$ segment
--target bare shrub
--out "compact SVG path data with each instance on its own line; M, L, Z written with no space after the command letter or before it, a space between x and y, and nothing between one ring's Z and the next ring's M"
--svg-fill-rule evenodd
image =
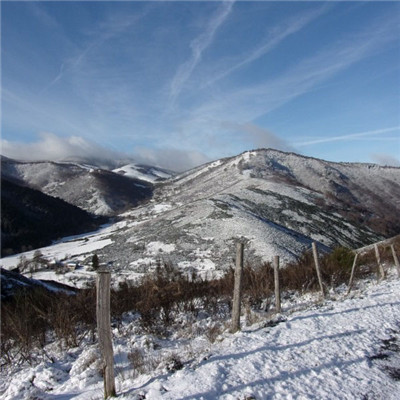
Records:
M326 282L329 282L332 287L347 283L350 277L351 271L352 266L355 255L350 249L343 247L337 247L330 253L321 258L322 279Z
M243 275L243 290L244 296L246 296L250 305L255 308L260 309L268 303L265 300L270 297L274 289L274 280L273 269L269 263L265 263L259 266L253 267L248 265L244 268Z
M121 328L124 312L136 312L141 326L145 331L164 337L177 327L181 329L193 323L200 311L210 315L214 321L230 319L234 278L234 269L228 269L223 277L207 281L195 276L190 279L176 267L167 263L159 263L155 271L147 275L135 285L127 283L120 284L119 288L111 290L111 312L113 321ZM3 364L11 363L15 360L32 362L32 350L42 348L48 340L59 339L61 345L66 347L77 346L89 333L95 341L96 319L96 296L94 287L80 290L74 295L59 293L54 294L42 289L19 291L12 299L2 302L1 307L2 316L1 325L1 359ZM269 263L256 266L246 265L243 276L243 297L247 303L247 317L249 324L253 318L252 308L265 311L271 302L274 282L273 269ZM307 251L298 260L280 269L281 290L302 292L319 289L312 253ZM348 282L354 257L354 253L348 249L339 248L320 258L323 280L333 286ZM376 260L373 249L360 256L356 278L364 277L376 272ZM132 364L137 364L137 369L145 368L141 363L148 365L150 361L143 355L133 351L129 356ZM221 332L220 323L217 322L205 331L206 336L212 343ZM382 260L392 260L389 246L381 247ZM188 316L182 322L181 313ZM400 238L396 245L400 249Z
M297 262L290 263L284 268L280 269L280 274L281 286L282 290L293 290L302 292L310 290L319 290L314 263L313 256L310 251L305 251L299 258Z
M210 343L214 343L219 335L222 333L223 329L223 327L219 324L215 323L206 329L205 334L206 338L208 339Z
M142 374L146 372L146 364L145 359L141 350L136 348L135 348L127 356L135 372L139 373L137 374Z
M42 348L53 337L49 333L53 333L55 338L60 339L60 344L69 347L76 347L88 332L94 332L96 322L95 318L95 302L93 292L84 290L75 295L69 295L60 292L55 294L47 291L41 287L29 290L20 289L11 299L2 302L1 307L2 318L1 323L1 336L2 362L6 365L14 360L32 362L32 350Z

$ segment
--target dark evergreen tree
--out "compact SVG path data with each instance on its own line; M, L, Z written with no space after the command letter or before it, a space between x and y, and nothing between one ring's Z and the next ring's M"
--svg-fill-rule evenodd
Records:
M99 267L99 259L97 255L98 254L94 254L92 258L92 266L94 270L97 270Z

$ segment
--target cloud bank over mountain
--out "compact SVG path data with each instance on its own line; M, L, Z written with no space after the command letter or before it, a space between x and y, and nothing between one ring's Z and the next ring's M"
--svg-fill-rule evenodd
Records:
M127 155L121 152L108 149L94 142L78 136L62 137L58 136L53 133L46 132L39 134L39 138L37 141L28 143L4 140L1 141L2 154L7 157L19 160L30 161L44 160L51 161L61 161L72 158L78 158L110 162L128 157Z
M13 141L1 140L1 154L7 157L18 160L27 161L38 161L42 160L51 161L58 161L81 160L104 167L112 167L125 161L132 160L139 163L157 166L174 171L184 171L207 162L211 160L207 156L200 152L189 150L180 150L172 148L163 148L153 149L144 147L134 149L130 154L106 148L93 141L88 140L78 136L61 137L47 132L39 134L38 140L34 142L28 143Z

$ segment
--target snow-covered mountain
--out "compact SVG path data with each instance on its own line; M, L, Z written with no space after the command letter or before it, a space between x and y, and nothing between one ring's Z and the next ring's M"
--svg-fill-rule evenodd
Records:
M137 179L126 177L108 170L101 169L85 164L58 163L45 161L39 162L21 162L2 157L2 177L41 191L48 195L60 198L67 202L97 215L114 215L135 206L152 196L152 185L147 182Z
M164 169L158 167L150 166L142 164L131 163L115 169L112 171L128 177L150 182L153 183L163 181L174 176L175 174L174 172Z
M311 246L312 241L318 242L321 251L327 251L339 245L356 248L400 233L400 167L381 167L373 164L333 163L289 153L262 149L219 160L199 167L156 185L152 199L147 203L121 214L119 223L97 234L102 246L96 247L96 235L89 237L92 245L86 253L79 249L80 242L75 241L68 252L83 260L89 259L95 248L103 262L112 262L116 280L135 277L152 269L158 260L170 262L187 271L195 270L205 276L222 271L233 264L235 244L238 239L246 241L246 260L254 264L271 260L274 255L280 255L283 264L294 259ZM49 248L43 251L51 257L59 250Z
M235 241L242 236L247 242L248 260L269 260L275 255L281 255L286 262L297 256L314 241L320 242L322 250L340 245L356 247L399 233L400 225L399 209L400 183L400 169L367 164L332 163L273 150L257 150L207 164L176 177L156 189L152 204L128 212L124 215L127 220L125 228L113 238L114 244L104 250L103 257L119 261L121 267L142 271L157 256L176 263L182 267L193 267L204 272L225 267L231 264ZM126 243L131 243L128 256Z
M400 168L363 164L333 163L272 150L256 150L206 164L156 185L151 200L120 215L118 221L90 234L66 238L57 244L41 249L41 258L79 261L80 268L59 275L51 268L43 267L32 273L35 279L56 280L79 288L94 280L97 273L90 268L92 254L97 253L102 263L109 263L113 285L135 279L152 270L159 261L171 262L186 271L195 270L206 276L218 273L233 264L235 242L239 239L246 241L245 256L246 262L270 261L274 255L280 255L283 264L297 256L315 240L321 250L343 245L355 248L400 233ZM171 334L168 340L140 330L135 313L126 313L118 325L113 326L113 335L117 392L123 399L198 399L311 398L374 398L397 399L399 390L399 344L398 303L399 281L392 270L387 279L373 285L370 278L357 284L356 290L346 297L344 286L330 289L330 298L321 302L317 294L307 293L303 296L283 295L282 314L271 320L269 315L246 311L242 321L242 332L231 334L213 322L213 317L202 312L193 320L183 312L179 317L179 327L184 320L191 327ZM0 395L5 399L61 397L81 399L103 397L97 344L86 334L79 345L64 352L58 342L49 343L35 365L10 365L0 379ZM10 270L21 259L18 255L1 259L0 265ZM149 362L149 370L139 371L139 362ZM210 335L215 327L219 329L213 340ZM177 359L181 362L175 368L170 362ZM35 254L32 250L24 255L30 259Z

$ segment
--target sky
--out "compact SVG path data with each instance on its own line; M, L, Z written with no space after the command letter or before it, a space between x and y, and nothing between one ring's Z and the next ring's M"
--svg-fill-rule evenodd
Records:
M208 161L259 148L274 148L332 161L367 162L400 166L400 2L355 2L187 1L132 1L70 2L2 1L1 6L1 154L18 159L63 159L73 156L94 156L113 159L132 157L138 161L177 170L185 170Z

